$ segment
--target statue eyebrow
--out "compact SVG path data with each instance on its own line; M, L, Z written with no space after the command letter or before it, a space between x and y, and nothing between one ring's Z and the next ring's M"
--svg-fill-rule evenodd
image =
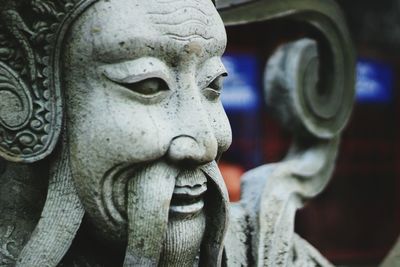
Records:
M135 53L135 49L142 49L147 47L149 51L149 56L151 56L150 52L156 49L156 45L142 45L139 47L134 46L138 43L141 44L145 44L149 42L149 40L140 36L136 36L132 38L115 39L109 38L105 40L100 38L101 41L94 41L93 48L93 53L96 60L101 63L108 64L120 63L124 62L128 60L135 60L139 58ZM92 38L96 40L96 37Z
M221 60L221 58L217 56L209 59L205 61L199 69L198 72L198 83L200 87L204 87L206 86L215 79L219 76L226 74L227 74L227 71Z
M105 76L109 79L116 82L125 83L134 83L145 79L152 78L158 78L162 79L168 83L171 76L169 72L169 69L165 63L160 60L156 58L150 57L145 57L137 59L120 63L106 64L98 67L98 70Z

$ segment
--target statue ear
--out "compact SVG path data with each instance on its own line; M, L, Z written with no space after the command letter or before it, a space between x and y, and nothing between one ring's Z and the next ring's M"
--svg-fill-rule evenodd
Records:
M61 99L59 89L52 89L49 72L51 63L48 55L51 49L49 47L50 28L44 21L40 24L27 25L16 9L8 9L0 12L0 141L0 157L9 161L31 163L42 159L51 153L57 141L61 126Z

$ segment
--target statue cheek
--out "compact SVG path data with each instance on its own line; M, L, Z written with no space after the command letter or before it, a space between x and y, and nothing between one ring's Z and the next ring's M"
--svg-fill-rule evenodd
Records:
M103 123L85 123L76 129L72 134L71 139L73 146L77 148L76 152L80 158L89 159L95 159L97 165L101 168L109 168L115 165L123 163L140 163L155 160L162 157L166 152L172 138L166 129L157 124L150 121L140 120L142 121L121 119L117 120L104 118ZM84 129L86 128L85 134L80 134Z

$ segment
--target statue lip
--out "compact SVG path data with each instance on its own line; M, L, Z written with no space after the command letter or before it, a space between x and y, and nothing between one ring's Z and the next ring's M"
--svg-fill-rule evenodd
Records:
M173 194L171 201L170 212L177 214L187 215L191 215L195 214L199 212L203 209L204 205L203 195L207 190L207 186L206 181L205 183L192 186L175 186Z

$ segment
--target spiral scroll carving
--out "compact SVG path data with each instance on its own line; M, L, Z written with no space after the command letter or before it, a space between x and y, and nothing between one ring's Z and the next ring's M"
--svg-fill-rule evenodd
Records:
M334 76L327 72L333 69L328 62L320 69L320 59L318 47L316 41L306 38L286 44L278 48L267 64L265 75L265 79L266 101L268 105L274 108L282 123L297 134L307 132L316 137L321 138L331 138L341 131L347 122L352 106L352 100L354 96L354 90L345 90L343 73L337 71Z
M0 62L0 122L3 127L13 130L17 130L22 128L27 122L32 112L32 105L31 100L29 96L29 92L27 87L20 77L10 68L6 65Z

